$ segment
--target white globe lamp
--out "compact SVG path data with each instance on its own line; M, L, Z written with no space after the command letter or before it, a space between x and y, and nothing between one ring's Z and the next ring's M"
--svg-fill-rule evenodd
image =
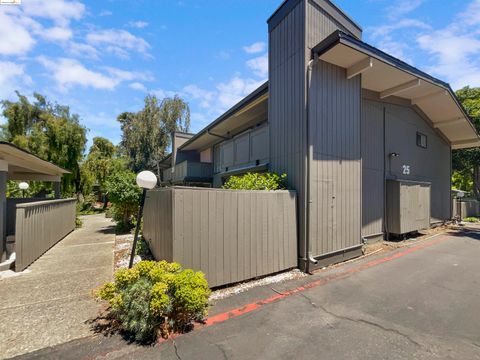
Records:
M139 187L143 189L141 199L139 211L137 216L137 220L135 234L130 258L129 267L130 269L133 265L133 263L135 254L135 250L138 238L139 231L141 220L143 213L143 209L147 190L153 189L157 184L157 177L153 172L149 171L143 171L138 174L137 173L136 182Z
M152 189L156 186L157 182L157 178L155 174L153 172L149 171L143 171L138 174L136 178L136 182L138 186L144 189Z
M29 187L29 184L26 182L20 182L18 185L19 187L22 191L22 196L25 197L25 189L26 191Z

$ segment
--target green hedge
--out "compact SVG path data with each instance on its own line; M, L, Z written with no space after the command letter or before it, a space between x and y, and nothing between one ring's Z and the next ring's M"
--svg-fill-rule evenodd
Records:
M223 186L224 189L245 190L281 190L286 189L286 179L287 175L285 174L280 175L276 173L266 172L268 173L248 173L242 176L231 176Z
M169 263L165 261L141 261L129 269L121 269L115 273L114 282L104 284L96 295L100 298L109 301L111 314L121 325L124 330L132 334L138 342L150 342L159 337L166 337L173 332L182 332L191 327L194 321L203 321L207 314L210 291L208 284L202 272L195 272L189 269L184 269L177 263Z

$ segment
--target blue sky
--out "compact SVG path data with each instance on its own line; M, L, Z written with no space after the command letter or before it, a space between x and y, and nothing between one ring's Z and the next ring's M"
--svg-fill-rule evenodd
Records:
M177 94L189 102L192 114L192 132L199 130L267 79L267 19L280 4L281 0L56 0L23 0L20 6L0 6L0 99L15 99L14 89L30 96L34 90L47 95L50 100L70 105L73 111L79 114L89 130L89 139L95 136L103 136L118 144L121 135L116 117L120 112L140 110L145 94L152 93L160 98ZM480 86L480 0L337 0L336 3L364 28L364 40L450 83L455 90L466 85Z

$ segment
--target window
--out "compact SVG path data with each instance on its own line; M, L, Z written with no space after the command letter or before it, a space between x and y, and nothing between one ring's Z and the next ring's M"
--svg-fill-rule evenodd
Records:
M419 132L417 132L417 146L418 146L425 149L427 148L427 137L426 135Z

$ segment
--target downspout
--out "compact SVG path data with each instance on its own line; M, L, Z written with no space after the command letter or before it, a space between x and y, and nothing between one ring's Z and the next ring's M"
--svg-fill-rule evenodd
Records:
M310 264L317 265L318 261L313 257L310 251L310 209L312 201L310 197L311 195L311 183L310 179L311 171L312 150L310 134L310 89L312 72L313 68L319 62L318 54L314 54L314 58L308 62L307 71L306 101L306 106L307 110L306 115L306 134L307 156L307 162L305 171L306 191L304 207L304 212L306 215L304 232L305 236L306 263L305 268L306 273L310 273Z

